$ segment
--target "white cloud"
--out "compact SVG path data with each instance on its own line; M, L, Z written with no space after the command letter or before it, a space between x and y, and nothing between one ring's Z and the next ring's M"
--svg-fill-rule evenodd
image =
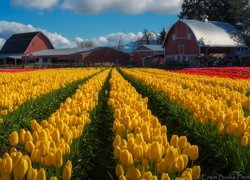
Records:
M181 5L183 2L183 0L65 0L62 5L62 8L66 9L70 9L80 13L87 14L96 14L111 11L121 12L131 14L135 14L147 12L162 13L167 14L176 13L180 11Z
M108 34L109 35L104 35L89 39L81 37L77 37L73 40L70 40L62 35L58 33L54 32L53 33L48 31L44 29L34 27L31 25L25 25L20 23L14 22L0 21L0 48L2 47L4 43L12 34L36 31L42 31L50 40L56 49L57 48L70 48L78 46L82 41L93 41L95 46L108 46L117 47L119 43L119 41L124 45L125 45L130 42L134 42L142 37L142 33L141 32L135 33L125 33L121 32ZM131 48L126 46L123 48Z
M56 49L57 48L61 48L72 47L76 46L76 43L71 41L60 34L56 33L53 33L43 29L33 27L32 25L26 25L19 23L14 22L0 21L0 39L1 37L0 46L1 49L1 43L8 39L12 34L16 33L20 33L36 31L42 31L50 40Z
M142 37L142 32L134 33L129 32L131 33L116 32L118 33L113 33L106 35L99 36L91 39L86 39L78 37L75 40L76 44L78 44L78 45L83 41L91 41L93 42L95 46L104 46L117 47L120 40L120 45L122 45L124 49L130 48L132 47L126 47L127 43L132 42L134 42Z
M11 0L13 4L14 4L18 6L22 6L26 8L30 8L43 9L49 9L55 6L60 1L58 0Z

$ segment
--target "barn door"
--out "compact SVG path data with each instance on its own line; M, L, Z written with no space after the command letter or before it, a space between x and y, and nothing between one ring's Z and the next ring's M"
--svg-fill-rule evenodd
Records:
M179 45L178 48L178 57L179 63L183 63L181 62L185 61L185 50L184 45Z

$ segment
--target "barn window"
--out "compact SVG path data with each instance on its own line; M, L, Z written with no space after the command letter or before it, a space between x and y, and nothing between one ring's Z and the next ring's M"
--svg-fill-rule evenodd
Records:
M188 33L188 40L191 40L191 33Z
M176 39L176 34L173 34L172 36L172 40L175 41Z

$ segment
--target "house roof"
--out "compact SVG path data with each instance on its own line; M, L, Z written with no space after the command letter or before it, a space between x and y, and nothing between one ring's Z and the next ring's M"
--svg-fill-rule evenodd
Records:
M32 53L30 53L34 56L50 56L71 55L81 54L83 53L92 52L98 49L100 49L95 47L96 48L71 48L55 49L51 49L43 50Z
M164 47L163 49L162 45L153 45L149 44L151 45L143 44L145 45L142 45L135 50L136 52L136 50L140 50L141 47L145 47L150 50L155 51L164 51Z
M188 26L192 31L197 40L200 47L233 47L246 46L244 41L238 30L233 26L230 24L225 22L211 21L203 22L205 21L191 20L183 19L177 22L182 22ZM174 28L175 24L171 27Z
M13 34L5 43L0 52L1 53L24 53L28 47L33 38L41 32L30 32L28 33Z

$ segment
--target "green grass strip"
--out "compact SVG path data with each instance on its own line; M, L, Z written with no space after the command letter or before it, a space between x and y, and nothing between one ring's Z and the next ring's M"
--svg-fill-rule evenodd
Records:
M171 101L165 94L157 92L157 91L141 82L127 75L120 71L124 78L130 82L143 97L148 97L149 101L148 105L154 115L158 117L160 122L164 125L167 125L168 131L168 137L171 137L172 134L184 135L188 137L188 141L199 146L199 159L195 162L202 166L202 173L209 175L218 175L220 174L226 176L231 175L235 173L240 173L243 175L250 175L250 147L241 147L239 139L229 135L225 134L218 134L217 130L215 126L211 124L203 125L199 122L193 119L191 114L187 110L183 109L177 104Z
M112 128L113 122L113 112L111 107L107 103L108 98L109 86L110 72L99 95L98 105L90 114L91 123L87 126L84 135L81 137L79 149L78 153L73 156L72 160L74 169L72 179L99 179L106 180L115 179L115 167L116 163L113 154L113 146L112 146L114 135Z
M50 93L43 95L40 97L34 100L29 100L22 104L17 110L10 113L4 117L4 121L0 126L0 156L11 148L8 142L9 136L13 131L18 131L23 128L26 129L30 129L30 124L31 120L36 119L38 122L44 119L46 119L54 112L59 108L60 104L66 100L66 98L74 94L76 89L78 88L78 86L84 83L90 78L94 76L95 74L80 80L78 80L62 88L56 90Z

